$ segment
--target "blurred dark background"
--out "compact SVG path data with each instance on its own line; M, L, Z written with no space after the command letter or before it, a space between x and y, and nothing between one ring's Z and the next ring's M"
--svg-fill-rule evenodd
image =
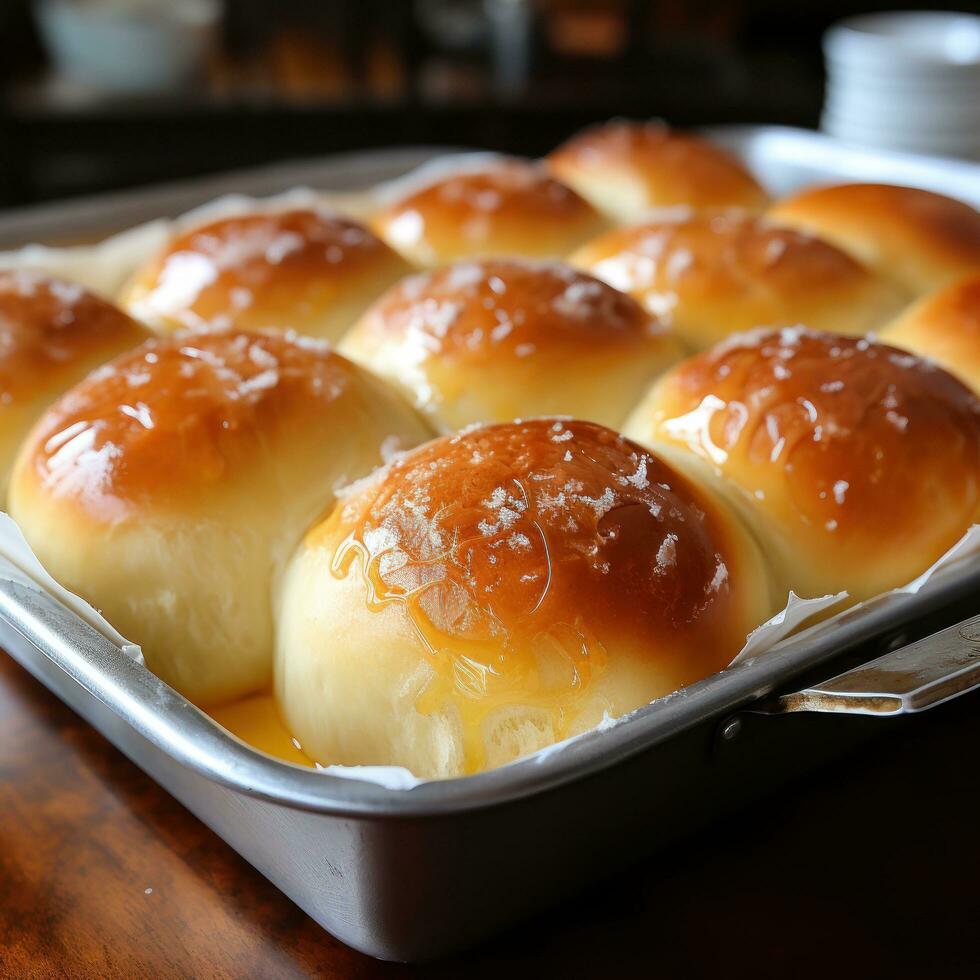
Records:
M614 115L659 116L681 126L739 122L817 126L824 87L820 37L827 25L846 15L873 10L924 8L925 4L834 0L224 0L0 0L0 207L337 151L398 144L473 146L531 154L543 153L582 124ZM135 12L143 25L116 36L116 23ZM980 1L942 7L980 13Z

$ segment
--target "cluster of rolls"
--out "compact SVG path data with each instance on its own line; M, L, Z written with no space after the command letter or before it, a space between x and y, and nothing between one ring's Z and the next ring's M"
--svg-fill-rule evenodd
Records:
M541 162L481 157L403 183L361 223L320 206L257 209L183 228L112 304L68 283L25 272L0 277L0 465L9 508L45 567L143 649L148 666L196 704L209 708L273 689L286 726L309 760L325 765L403 765L425 778L475 773L585 730L727 667L752 630L785 603L789 589L804 597L846 590L854 602L905 583L930 566L980 517L980 327L980 213L929 191L873 184L818 188L775 203L740 162L704 140L656 125L616 122L580 134Z

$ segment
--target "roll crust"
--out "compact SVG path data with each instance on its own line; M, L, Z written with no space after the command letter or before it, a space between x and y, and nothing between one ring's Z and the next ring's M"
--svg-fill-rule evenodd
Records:
M507 159L469 167L438 177L408 192L373 215L372 226L382 238L417 267L430 267L462 258L513 255L535 258L561 258L606 227L606 222L581 196L550 176L543 168L528 161Z
M665 319L688 344L701 350L733 333L760 326L805 325L844 334L861 335L889 321L904 304L905 294L830 243L743 213L733 212L713 215L691 215L651 221L610 231L576 252L570 261L637 299L652 313Z
M10 470L18 445L47 405L98 365L145 340L148 332L117 307L73 283L29 270L0 271L0 463L0 500L5 494Z
M444 429L457 429L474 422L503 421L539 415L564 414L619 426L653 378L684 355L683 348L664 326L627 295L586 274L559 263L512 259L461 262L400 281L379 300L343 340L341 351L400 386Z
M980 403L964 385L936 366L884 344L797 329L745 333L683 363L663 377L625 425L627 434L719 488L746 518L776 566L783 588L807 597L846 590L855 602L908 583L948 550L980 516Z
M428 427L395 392L319 342L283 335L214 330L158 337L97 371L50 407L23 446L11 480L10 509L42 563L60 582L95 605L123 635L142 646L149 667L195 702L210 705L259 690L270 682L272 659L272 601L278 575L307 526L333 501L336 487L371 471L389 451L407 448L429 437Z
M965 203L926 190L883 184L866 183L838 185L808 189L777 203L767 212L772 221L818 235L834 243L889 279L912 296L921 296L972 272L980 271L980 213Z
M698 211L737 208L758 211L766 206L768 199L765 191L744 165L732 154L698 136L674 131L657 122L632 122L619 120L591 127L576 135L549 155L546 162L551 172L616 221L635 221L651 209L682 206Z
M932 359L972 388L975 393L980 393L980 272L961 280L918 301L881 332L880 340Z
M131 280L120 300L131 313L160 332L203 327L288 330L335 341L380 293L409 270L407 264L375 235L356 222L325 209L301 208L286 211L254 212L219 219L180 233Z
M396 763L424 776L449 776L493 766L634 708L726 666L742 646L747 632L770 613L768 584L757 550L731 513L665 463L610 430L584 421L537 420L475 429L428 443L352 489L329 517L308 533L287 576L277 655L277 690L290 728L313 758L324 763Z

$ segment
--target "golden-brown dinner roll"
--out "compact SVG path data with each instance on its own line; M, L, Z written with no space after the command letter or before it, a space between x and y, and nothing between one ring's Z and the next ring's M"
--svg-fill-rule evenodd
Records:
M457 429L474 422L508 421L518 417L564 414L619 427L655 376L683 356L684 350L664 326L628 296L602 282L560 263L515 258L462 262L400 281L377 302L342 340L341 351L400 386L444 429Z
M120 300L131 314L161 332L206 326L288 330L335 341L389 285L410 270L405 261L366 228L327 209L305 208L284 211L254 212L221 218L179 234L130 281Z
M929 191L883 184L847 184L809 189L777 203L767 214L775 222L816 234L834 243L894 282L913 296L931 292L970 272L980 270L980 213L966 204Z
M737 336L681 364L658 381L626 425L626 433L724 493L749 522L777 570L783 590L809 597L846 589L855 602L908 583L948 550L980 516L980 403L965 386L940 368L884 344L798 329L760 330Z
M10 485L10 510L42 563L61 583L96 606L123 635L142 646L148 667L195 702L210 705L258 690L271 681L273 593L277 577L307 527L332 500L336 488L371 471L389 449L408 448L429 436L426 425L397 393L320 342L283 334L209 331L157 338L98 370L56 402L41 419L21 450Z
M403 194L374 215L371 225L388 243L416 266L429 267L466 257L484 257L510 254L541 258L561 258L600 231L607 222L575 192L551 177L540 165L516 159L501 159L477 164L471 164L435 178Z
M323 764L395 764L424 777L449 777L495 766L618 716L727 666L750 631L771 613L769 581L758 550L733 513L654 456L610 430L591 423L543 419L478 428L428 443L356 485L327 518L308 532L288 570L277 628L276 689L287 725L311 758Z
M733 333L758 326L805 325L844 334L860 335L888 321L902 306L905 298L892 285L829 243L736 211L712 216L698 215L651 221L610 231L576 252L570 261L638 299L650 312L665 319L687 343L699 350Z
M976 392L980 393L980 273L960 280L918 301L879 334L882 341L930 358L964 381Z
M618 221L634 221L651 209L682 205L697 210L737 208L759 211L768 203L766 193L749 171L736 157L701 137L673 131L661 123L616 120L586 129L549 154L547 165L553 173L601 211Z
M2 503L15 453L30 427L57 396L83 378L93 368L145 340L148 332L116 307L73 283L26 270L0 270L0 499Z

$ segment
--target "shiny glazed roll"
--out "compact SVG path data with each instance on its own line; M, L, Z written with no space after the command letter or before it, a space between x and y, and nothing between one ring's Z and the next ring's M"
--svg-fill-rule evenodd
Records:
M381 209L372 219L372 226L390 245L416 266L429 267L466 257L513 255L542 258L561 258L606 227L606 221L574 191L550 177L542 167L525 160L503 159L477 164L471 164L428 181Z
M17 449L32 424L55 398L84 377L92 369L146 339L148 332L115 306L75 284L32 271L0 271L0 503L5 495L9 474Z
M880 340L930 358L961 379L976 392L980 394L980 271L918 301L881 332Z
M634 297L652 313L665 319L685 342L700 350L738 331L760 326L804 325L859 336L891 319L903 305L904 296L892 285L831 244L741 213L731 212L723 215L678 217L672 220L656 220L610 231L576 252L570 261Z
M410 269L404 261L366 228L327 209L305 208L274 212L254 212L217 219L179 234L137 274L123 292L121 303L135 316L162 333L183 328L216 327L288 330L336 341L374 299Z
M759 551L732 513L657 458L612 431L591 423L544 419L472 429L428 443L351 488L328 518L309 530L287 573L277 634L276 690L288 726L308 756L321 763L403 765L421 777L448 777L493 767L622 714L728 666L748 633L771 613L769 582Z
M766 192L742 163L730 153L698 136L674 131L657 122L639 123L619 120L592 127L576 135L549 155L547 164L552 173L617 222L635 221L651 209L682 205L697 210L740 208L759 211L768 203Z
M846 184L806 190L775 204L768 214L774 222L818 235L836 244L901 287L912 297L928 293L980 268L980 213L966 204L929 191L883 184Z
M742 333L679 365L660 380L626 423L626 433L726 495L747 520L777 571L783 595L790 589L806 597L847 590L855 602L908 583L948 550L980 516L980 402L955 378L929 363L884 344L797 329Z
M90 375L47 410L22 448L10 485L10 509L40 560L57 580L95 605L124 636L141 645L149 668L197 704L210 705L258 690L270 684L272 667L272 602L277 576L309 524L332 502L335 488L372 470L388 450L411 447L429 436L426 425L397 393L319 342L286 335L212 331L176 334L149 342Z
M508 421L518 417L563 414L619 426L656 376L683 356L684 350L665 327L628 296L602 282L562 264L513 259L462 262L400 281L377 302L340 344L342 352L397 384L444 429L457 429L474 422Z

